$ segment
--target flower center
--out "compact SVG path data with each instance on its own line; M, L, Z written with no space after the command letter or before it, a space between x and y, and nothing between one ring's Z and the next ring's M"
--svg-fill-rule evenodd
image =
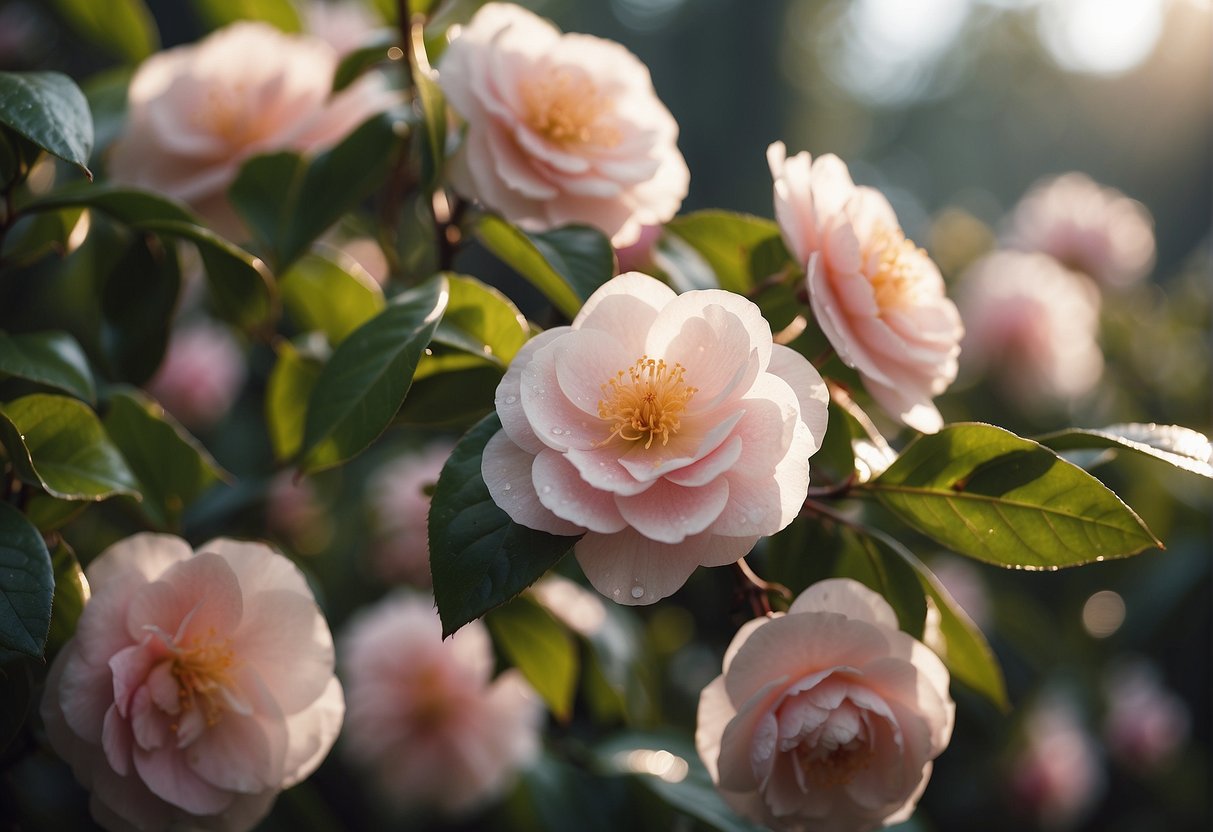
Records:
M611 124L602 122L614 112L614 103L609 97L600 93L588 74L577 68L562 67L523 83L520 91L526 124L553 143L564 146L591 145L612 149L622 141L619 130Z
M598 444L602 445L617 436L629 441L644 440L647 450L659 435L663 445L667 444L671 434L676 434L680 427L680 418L690 400L699 389L685 384L685 368L676 362L671 368L663 359L652 359L643 354L627 371L621 370L600 387L604 397L598 401L599 416L612 422L610 434Z
M198 706L208 725L214 725L219 721L235 683L230 673L236 662L228 639L217 639L212 631L205 636L194 637L187 645L176 647L171 671L178 684L178 697L182 711L189 711Z
M806 743L797 746L795 753L798 763L814 784L825 787L833 787L847 784L861 771L866 769L875 755L874 751L867 742L857 738L847 743L828 749Z
M878 227L867 248L866 255L869 265L868 272L876 301L882 312L913 305L917 300L922 282L921 277L925 272L923 261L928 259L926 252L907 239L901 230Z

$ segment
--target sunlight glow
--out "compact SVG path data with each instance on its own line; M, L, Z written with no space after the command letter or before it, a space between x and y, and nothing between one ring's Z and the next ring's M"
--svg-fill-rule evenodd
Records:
M1040 8L1037 23L1041 40L1055 62L1065 70L1100 75L1115 75L1129 71L1141 63L1153 52L1161 33L1163 18L1163 0L1046 0Z

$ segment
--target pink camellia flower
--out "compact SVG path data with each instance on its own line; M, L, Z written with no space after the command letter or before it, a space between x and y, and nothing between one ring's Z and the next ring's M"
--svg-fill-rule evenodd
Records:
M243 229L226 200L226 191L244 161L253 156L278 150L315 151L335 144L373 114L387 109L398 99L376 74L368 74L337 95L330 95L339 53L323 40L305 35L288 35L264 23L238 22L219 30L197 44L172 48L155 54L138 67L128 91L128 120L124 131L111 148L108 167L112 180L166 194L186 202L224 233L238 234Z
M374 474L368 485L368 495L375 518L377 537L374 553L374 569L384 580L426 586L431 585L427 528L432 490L452 449L451 443L439 442L420 451L403 455L385 465Z
M737 633L724 656L723 673L703 690L698 709L696 747L724 800L743 816L780 831L859 832L906 820L912 813L932 771L933 761L949 744L956 710L949 693L950 676L940 659L923 644L899 630L895 613L883 598L852 579L831 579L814 584L798 597L786 614L750 621Z
M1152 218L1144 206L1115 189L1101 186L1083 173L1072 172L1034 184L1016 207L1010 223L1009 242L1015 249L1044 252L1069 268L1089 276L1104 286L1118 288L1138 282L1148 274L1154 263L1155 247Z
M806 151L787 159L785 145L779 141L768 148L767 158L774 181L775 212L784 238L797 261L806 269L809 300L816 320L841 360L858 371L866 388L878 404L907 425L922 432L936 432L942 425L942 419L932 400L955 379L963 326L954 304L946 297L941 273L925 252L906 238L887 199L875 189L855 186L845 164L833 154L813 160Z
M1110 754L1124 765L1139 771L1155 769L1172 759L1188 737L1191 720L1189 710L1181 698L1164 686L1156 669L1147 663L1139 660L1116 668L1105 681L1104 688L1108 701L1108 708L1105 718L1103 735Z
M561 33L548 22L513 4L490 3L481 8L450 46L439 64L439 81L449 102L468 124L465 143L452 160L451 177L456 190L481 202L527 230L540 231L571 223L585 223L604 231L618 248L636 241L642 226L663 223L677 212L689 186L689 171L676 145L678 125L656 96L647 67L621 45L591 36Z
M428 805L450 814L464 814L503 794L517 772L537 755L542 708L539 698L516 670L507 670L491 680L495 661L487 629L475 620L444 641L432 599L403 591L356 615L338 643L349 701L342 750L351 761L367 770L386 799L401 809Z
M71 764L78 779L92 791L91 812L108 829L249 829L267 812L278 792L306 778L326 756L340 729L344 708L341 686L335 677L332 637L303 576L291 562L262 544L217 539L193 551L186 542L173 536L145 533L115 543L88 566L86 573L92 592L75 633L51 667L41 708L51 746Z
M169 341L161 366L147 385L147 389L165 409L184 425L193 429L206 429L217 423L230 409L244 381L246 370L243 352L229 331L220 325L203 320L176 327Z
M1044 829L1060 830L1074 827L1088 814L1106 786L1100 755L1094 741L1084 726L1073 702L1063 695L1052 693L1046 696L1029 711L1024 723L1024 744L1012 761L1009 782L1011 795L1019 811L1035 818Z
M603 594L625 604L649 604L676 591L698 566L724 566L744 556L761 536L777 532L796 518L808 490L808 458L818 447L826 426L826 389L818 373L801 355L772 342L770 328L753 302L719 289L679 294L647 275L631 273L613 278L591 296L570 326L552 328L529 341L519 352L496 390L496 405L503 427L484 447L481 471L493 499L516 523L553 534L582 536L575 553L590 582Z
M1067 269L1046 254L1000 251L977 260L962 277L957 290L957 302L966 325L962 366L966 373L992 372L1007 391L1024 404L1077 398L1094 388L1103 371L1103 356L1098 343L1100 296L1095 286L1088 278Z

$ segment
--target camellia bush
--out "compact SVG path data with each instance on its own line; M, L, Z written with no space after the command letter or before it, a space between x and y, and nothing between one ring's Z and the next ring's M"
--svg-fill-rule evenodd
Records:
M1096 342L1100 296L1139 281L1153 262L1152 228L1137 204L1077 175L1044 184L1021 204L1010 247L973 264L954 296L935 260L907 235L883 193L854 182L844 158L770 144L770 215L680 210L691 180L675 123L642 61L614 41L565 32L519 5L415 0L390 8L318 6L305 19L288 3L199 5L213 31L194 43L161 50L142 2L61 3L59 13L85 37L130 59L133 69L76 82L55 71L0 72L0 433L4 463L0 511L1 809L17 828L171 829L454 827L868 830L911 820L939 757L974 724L957 723L957 700L1001 721L1016 717L989 639L928 563L941 550L1004 569L1057 571L1166 548L1138 514L1095 474L1136 458L1150 475L1213 478L1208 439L1185 426L1131 422L1021 435L991 422L946 422L938 407L970 354L1007 400L1070 401L1096 387L1105 359ZM1107 246L1064 251L1066 198L1085 222L1106 211Z

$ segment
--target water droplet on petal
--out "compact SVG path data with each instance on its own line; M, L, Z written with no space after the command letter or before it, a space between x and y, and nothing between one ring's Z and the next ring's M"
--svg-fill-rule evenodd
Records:
M634 599L639 599L644 596L645 592L644 588L638 585L632 587L631 594Z
M562 429L555 427L551 428L551 433L556 436L563 435L564 431Z
M517 396L512 395L505 397L505 404L513 404L517 402Z
M508 483L507 483L503 485L503 491L509 491L512 489L512 485Z
M546 485L542 487L541 491L543 494L547 494L551 492L552 491L552 487L550 485Z

